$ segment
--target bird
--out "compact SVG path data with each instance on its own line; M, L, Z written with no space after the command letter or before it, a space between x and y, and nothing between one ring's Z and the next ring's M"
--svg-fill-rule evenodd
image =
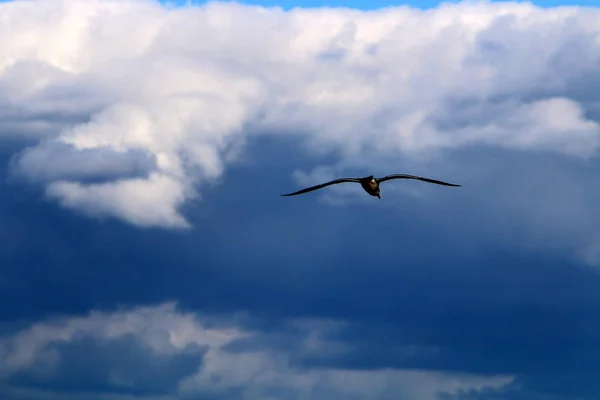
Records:
M305 193L323 188L327 186L337 184L349 182L355 183L359 183L366 192L370 195L381 199L380 188L380 183L394 179L413 179L446 186L459 187L463 185L454 184L417 176L404 174L392 174L380 178L376 178L372 175L358 178L341 178L307 188L291 193L280 195L283 196L293 196Z

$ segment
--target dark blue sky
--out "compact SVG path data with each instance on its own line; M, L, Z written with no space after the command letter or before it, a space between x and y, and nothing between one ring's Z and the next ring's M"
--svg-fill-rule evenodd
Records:
M518 236L521 222L508 212L501 221L491 213L498 204L515 194L508 192L515 180L541 182L547 175L535 164L549 161L522 154L482 151L488 157L474 157L458 166L452 178L466 185L462 188L427 187L428 203L384 190L382 200L368 198L340 207L320 202L318 193L296 198L283 198L278 195L295 186L289 177L293 168L318 161L299 157L290 143L263 140L250 146L246 160L227 171L223 183L207 190L204 201L186 207L185 214L196 228L186 232L135 228L114 220L87 219L44 200L38 189L6 180L8 161L16 146L3 145L2 160L0 275L2 284L0 314L5 329L52 316L85 314L90 309L112 310L120 306L178 301L185 309L218 314L246 311L257 318L250 324L269 331L278 329L280 320L291 317L340 318L352 323L333 338L349 345L351 352L327 357L297 354L294 361L302 368L337 367L355 369L405 368L480 374L516 376L515 385L496 392L457 395L451 399L595 399L600 393L596 377L600 366L597 350L600 345L600 277L596 271L570 260L569 255L520 247L516 240L495 240L500 224ZM505 167L493 183L469 178L471 166L479 160L488 169L497 157ZM77 381L51 381L71 392L75 384L93 392L105 382L92 370L90 377ZM406 357L397 347L404 345L436 347L436 355ZM97 344L84 340L69 346L67 354L84 353L94 360ZM560 166L572 174L593 174L597 166L578 167L567 162ZM94 368L94 362L68 361L61 374L73 374L68 368ZM9 384L41 384L28 375L12 379ZM275 344L258 339L243 346L267 348ZM110 344L112 346L136 346L136 341ZM561 187L554 183L545 188L560 193Z

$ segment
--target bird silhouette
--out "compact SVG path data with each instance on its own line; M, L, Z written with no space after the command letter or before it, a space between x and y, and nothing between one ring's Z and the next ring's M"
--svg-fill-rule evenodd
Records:
M380 198L380 183L394 179L413 179L422 181L446 186L459 187L463 185L454 184L422 177L404 174L394 174L375 179L373 175L360 178L341 178L317 185L300 190L299 191L287 194L283 194L282 196L292 196L301 194L320 189L325 187L331 185L349 182L354 183L359 183L362 187L369 195Z

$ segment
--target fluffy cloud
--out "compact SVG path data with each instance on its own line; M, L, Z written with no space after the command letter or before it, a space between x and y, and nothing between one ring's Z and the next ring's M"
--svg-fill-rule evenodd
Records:
M37 323L0 339L0 389L10 400L32 397L44 398L76 392L90 399L111 396L122 398L132 395L168 398L194 398L200 394L212 398L260 399L273 398L299 399L309 397L313 399L340 398L363 399L407 397L416 400L434 400L439 393L455 393L459 391L501 387L512 380L507 377L490 377L408 370L347 370L336 368L307 368L297 363L299 359L315 355L320 357L347 352L346 346L327 340L327 335L343 327L344 323L319 320L294 320L285 323L285 329L272 333L263 333L242 328L243 317L221 319L181 312L171 303L152 307L142 307L114 312L92 312L86 316L57 319Z
M355 158L375 163L379 156L401 155L423 160L440 152L472 146L492 146L523 151L540 151L585 158L595 155L600 144L599 110L597 106L600 14L596 9L562 8L540 9L526 3L461 3L424 11L403 7L366 11L343 9L279 9L217 3L171 9L152 1L115 0L89 1L64 0L48 1L23 0L0 4L0 137L26 137L40 142L15 160L16 170L33 179L43 178L50 197L69 207L94 215L114 216L139 226L185 227L190 225L178 210L185 201L198 196L198 186L218 179L251 135L300 135L314 150L339 152L346 161ZM89 182L89 177L104 176L105 182Z

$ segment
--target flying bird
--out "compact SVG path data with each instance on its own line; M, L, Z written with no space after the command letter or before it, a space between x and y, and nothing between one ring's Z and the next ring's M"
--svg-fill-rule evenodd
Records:
M380 199L380 183L388 180L397 179L413 179L446 186L460 187L461 185L449 183L417 176L402 174L393 174L378 178L374 178L374 175L360 178L343 178L337 179L321 184L303 189L299 191L287 194L283 194L282 196L292 196L301 194L320 189L330 185L338 184L348 182L359 183L362 187L369 195L377 197Z

